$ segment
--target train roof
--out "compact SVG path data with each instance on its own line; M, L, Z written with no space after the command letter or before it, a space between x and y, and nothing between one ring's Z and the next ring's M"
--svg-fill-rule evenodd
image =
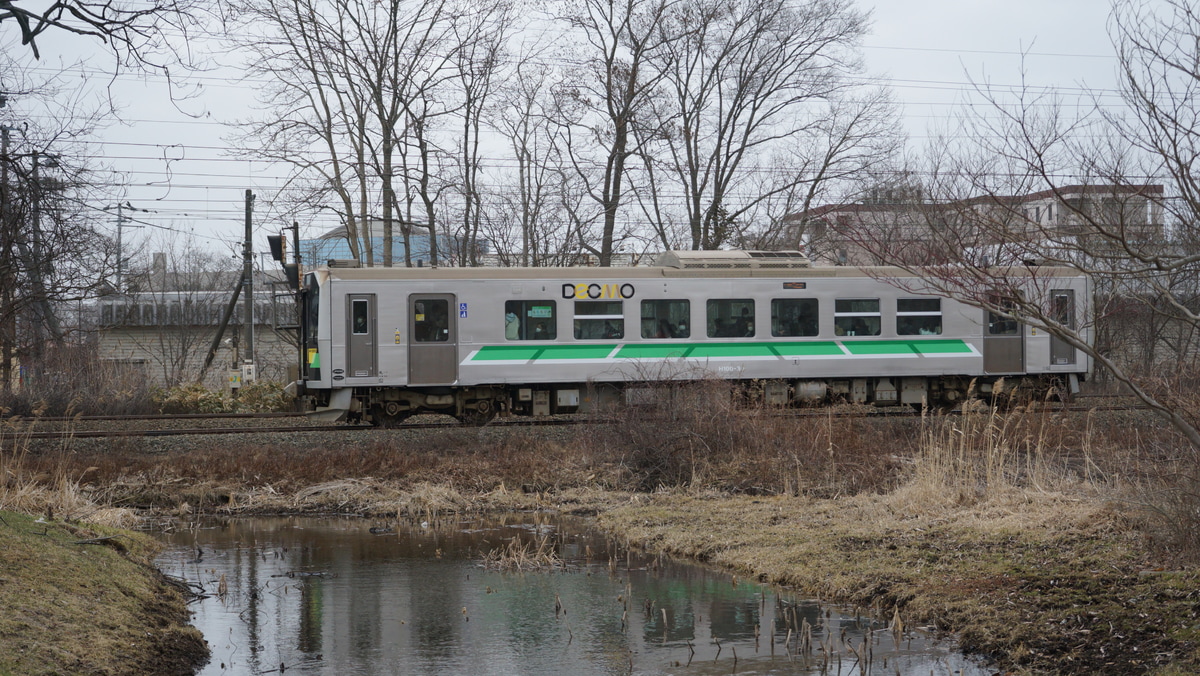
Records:
M589 280L614 280L672 278L794 278L922 277L920 268L909 269L889 266L812 266L804 253L792 251L770 252L736 250L732 251L672 251L661 254L652 266L618 267L390 267L344 267L336 265L319 268L334 279L371 281L394 280L492 280L573 279L586 276ZM996 272L1005 276L1080 277L1085 275L1076 268L1032 265L996 268ZM932 276L944 276L947 270L940 267Z

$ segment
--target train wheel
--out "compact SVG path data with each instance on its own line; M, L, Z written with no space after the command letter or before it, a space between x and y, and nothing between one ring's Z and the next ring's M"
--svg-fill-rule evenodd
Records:
M383 428L392 428L400 426L403 422L413 415L412 410L402 410L393 402L386 403L388 404L372 406L370 410L373 425Z
M463 408L461 412L457 417L464 424L481 426L489 422L497 416L497 408L492 401L484 399L473 402L468 406Z

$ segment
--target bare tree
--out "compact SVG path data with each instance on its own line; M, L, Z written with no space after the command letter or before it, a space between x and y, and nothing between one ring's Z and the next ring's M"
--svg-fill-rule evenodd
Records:
M542 50L520 56L511 75L499 93L492 124L509 146L515 171L500 179L495 200L498 218L489 225L489 234L502 260L508 265L537 266L549 265L579 251L578 238L572 236L558 198L574 177L562 154L563 128L555 123L553 92L562 73L546 67Z
M663 25L664 33L675 37L649 56L650 65L664 73L663 94L655 105L664 139L645 158L662 166L669 177L662 190L682 193L691 248L714 249L738 237L738 223L760 205L772 203L777 196L792 195L805 205L828 184L885 159L898 140L888 95L882 91L851 97L857 86L849 76L861 70L856 45L867 30L867 16L846 0L812 0L799 4L784 0L693 1L675 4Z
M618 215L627 191L626 183L629 161L641 152L640 142L658 135L650 128L635 134L635 126L655 124L650 112L650 102L665 74L649 65L650 57L667 42L678 37L662 30L669 11L680 0L579 0L569 6L565 19L575 34L581 35L586 44L580 48L583 65L576 78L559 86L559 114L566 133L564 146L576 174L586 185L588 195L599 210L600 232L596 242L590 237L581 240L582 246L597 255L601 266L609 266L619 234L617 230ZM591 219L580 218L576 221L581 227Z
M271 114L250 126L242 137L249 151L292 164L295 169L292 185L318 189L305 200L311 204L323 203L322 195L333 196L355 259L374 264L372 219L383 213L383 263L391 264L393 213L402 213L411 224L413 199L418 199L430 234L432 254L437 255L436 207L442 190L436 138L432 135L438 119L450 111L441 101L441 88L452 73L448 63L454 49L451 28L455 16L446 0L370 2L366 0L245 0L238 4L239 43L254 55L247 73L272 83L260 92ZM401 197L394 183L399 170L405 189Z
M195 26L198 11L204 6L191 0L156 0L149 2L115 2L111 0L59 0L32 8L12 0L0 0L0 26L6 21L20 32L21 44L29 48L36 59L41 57L36 38L49 31L60 31L98 39L110 46L114 53L126 63L145 65L164 65L154 56L158 50L165 49L176 57L175 48L167 34L182 32L186 41L188 31Z
M102 117L101 112L88 108L74 93L31 81L18 68L9 68L2 76L13 95L0 110L0 374L5 388L11 385L13 356L29 369L41 369L48 351L80 337L81 326L69 318L63 310L77 305L104 284L116 264L111 241L98 231L103 214L87 204L96 191L95 176L102 168L91 164L80 140L92 134Z
M464 265L478 265L481 251L480 235L484 220L484 192L481 185L484 167L481 148L482 136L487 126L486 120L500 111L494 101L499 85L508 33L512 28L512 7L507 1L482 7L455 24L457 48L454 52L455 89L460 99L459 112L461 128L457 141L458 166L460 174L459 194L461 199L457 242L458 258Z

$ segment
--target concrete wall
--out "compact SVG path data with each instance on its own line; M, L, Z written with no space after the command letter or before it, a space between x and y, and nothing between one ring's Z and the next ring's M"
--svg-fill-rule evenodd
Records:
M208 326L183 327L177 326L120 326L101 329L98 333L98 350L101 359L125 363L140 369L152 385L164 387L196 380L217 328ZM289 382L289 367L298 364L297 348L294 343L294 332L277 332L267 325L257 327L254 338L258 379L282 383ZM233 334L241 327L229 327L203 382L212 389L228 387L228 373L234 362Z

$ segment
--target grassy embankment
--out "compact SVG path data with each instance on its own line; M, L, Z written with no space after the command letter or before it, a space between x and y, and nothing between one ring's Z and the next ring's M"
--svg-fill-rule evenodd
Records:
M92 524L71 523L5 511L0 513L0 654L0 674L15 676L46 674L101 675L190 674L195 664L207 657L207 648L198 630L186 625L189 617L181 594L163 580L152 561L158 543L146 536Z
M821 416L797 419L727 409L728 393L701 388L638 411L619 425L533 431L460 430L377 433L368 438L332 435L174 450L150 438L68 444L26 454L10 465L22 479L6 491L34 505L56 485L45 477L82 477L56 492L107 507L164 513L356 512L375 516L544 507L600 514L600 522L638 547L696 557L747 576L794 586L827 601L854 604L890 617L897 607L907 626L929 625L960 633L965 650L993 657L1000 668L1053 673L1188 673L1200 666L1200 574L1189 563L1196 554L1186 548L1196 510L1183 496L1196 461L1170 430L1143 414L1054 415L1034 408L1003 414L984 409L964 416L885 421Z

